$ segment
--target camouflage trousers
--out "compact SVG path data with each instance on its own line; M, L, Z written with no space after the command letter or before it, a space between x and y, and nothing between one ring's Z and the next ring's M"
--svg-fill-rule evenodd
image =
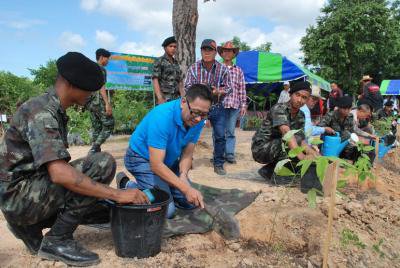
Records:
M288 158L287 152L283 149L283 141L280 137L279 139L274 139L270 141L266 142L260 141L260 140L253 142L251 147L252 155L254 160L259 163L264 164L276 163L284 159ZM300 147L302 141L301 138L295 135L296 141Z
M257 143L252 143L251 149L253 158L256 162L264 164L276 163L288 157L286 153L283 149L283 143L282 139L274 139L270 141L263 144Z
M15 184L11 183L7 186L5 182L0 182L3 190L1 193L1 209L9 221L19 225L32 225L50 218L56 215L60 212L67 212L80 219L96 205L97 198L81 195L68 190L62 186L54 183L51 181L48 173L40 172L22 180ZM116 169L116 163L114 158L110 154L101 152L82 158L70 162L69 164L89 177L94 181L105 184L110 184L114 177Z
M114 129L115 122L113 116L108 116L105 111L105 106L104 101L101 100L97 102L95 101L88 103L86 107L89 111L93 130L92 137L92 144L102 145L112 133Z

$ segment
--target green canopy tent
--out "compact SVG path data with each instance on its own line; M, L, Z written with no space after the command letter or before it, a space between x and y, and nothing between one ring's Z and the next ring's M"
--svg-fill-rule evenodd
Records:
M330 90L330 83L307 69L294 63L280 54L274 53L255 51L245 51L239 53L235 60L235 64L242 68L245 78L246 83L270 83L284 81L296 80L301 78L305 78L311 83L318 86L322 89L329 92Z

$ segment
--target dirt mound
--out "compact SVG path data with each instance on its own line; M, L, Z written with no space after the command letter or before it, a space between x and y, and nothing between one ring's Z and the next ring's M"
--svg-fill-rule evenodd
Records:
M291 203L295 200L289 200L289 195L284 191L298 191L291 189L281 189L282 194L287 196L280 197L269 193L264 193L259 196L254 204L243 211L237 217L241 227L242 238L248 240L253 240L268 244L272 247L276 247L282 250L296 254L304 253L308 253L312 255L319 251L320 246L319 243L321 234L325 224L324 216L317 210L308 208L303 196L299 201L299 206L293 207Z
M98 267L277 267L319 267L322 263L321 249L326 235L327 213L327 203L329 199L317 198L317 209L308 208L306 196L295 188L272 187L264 182L257 174L257 170L261 166L252 160L250 148L252 132L237 131L237 165L226 165L228 176L219 176L214 173L210 159L212 155L211 129L205 129L201 138L202 142L196 149L193 168L189 175L194 182L220 188L236 188L248 191L263 191L252 204L236 216L241 226L241 238L237 241L224 241L220 236L213 232L201 235L187 235L164 240L161 253L154 257L143 259L124 259L116 256L110 231L80 226L75 235L76 239L89 249L98 253L102 260ZM352 182L344 189L345 195L337 199L333 236L330 250L329 267L400 267L400 188L399 163L400 151L398 149L384 157L382 163L377 164L374 171L378 178L377 182L364 187ZM61 263L42 260L28 254L21 241L16 239L7 229L5 221L0 214L0 231L2 235L0 246L0 267L67 267ZM103 150L110 152L117 158L118 172L123 170L123 156L126 149L128 136L114 138L103 146ZM74 159L87 155L89 146L71 147L70 152Z

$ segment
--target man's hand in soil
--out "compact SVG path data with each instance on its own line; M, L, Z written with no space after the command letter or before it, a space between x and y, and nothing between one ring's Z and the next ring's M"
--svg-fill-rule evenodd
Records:
M188 187L188 189L184 192L183 192L188 202L193 204L199 207L204 208L204 203L202 194L197 190L192 187Z

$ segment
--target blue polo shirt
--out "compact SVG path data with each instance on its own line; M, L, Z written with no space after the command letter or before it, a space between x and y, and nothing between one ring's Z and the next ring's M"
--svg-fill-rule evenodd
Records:
M181 115L182 110L180 106L180 98L160 105L151 110L143 119L139 124L131 136L129 143L130 148L142 157L149 160L149 147L165 150L166 153L164 161L165 164L170 167L179 159L185 147L190 143L196 143L198 140L205 122L203 121L192 127L187 129L184 125Z

